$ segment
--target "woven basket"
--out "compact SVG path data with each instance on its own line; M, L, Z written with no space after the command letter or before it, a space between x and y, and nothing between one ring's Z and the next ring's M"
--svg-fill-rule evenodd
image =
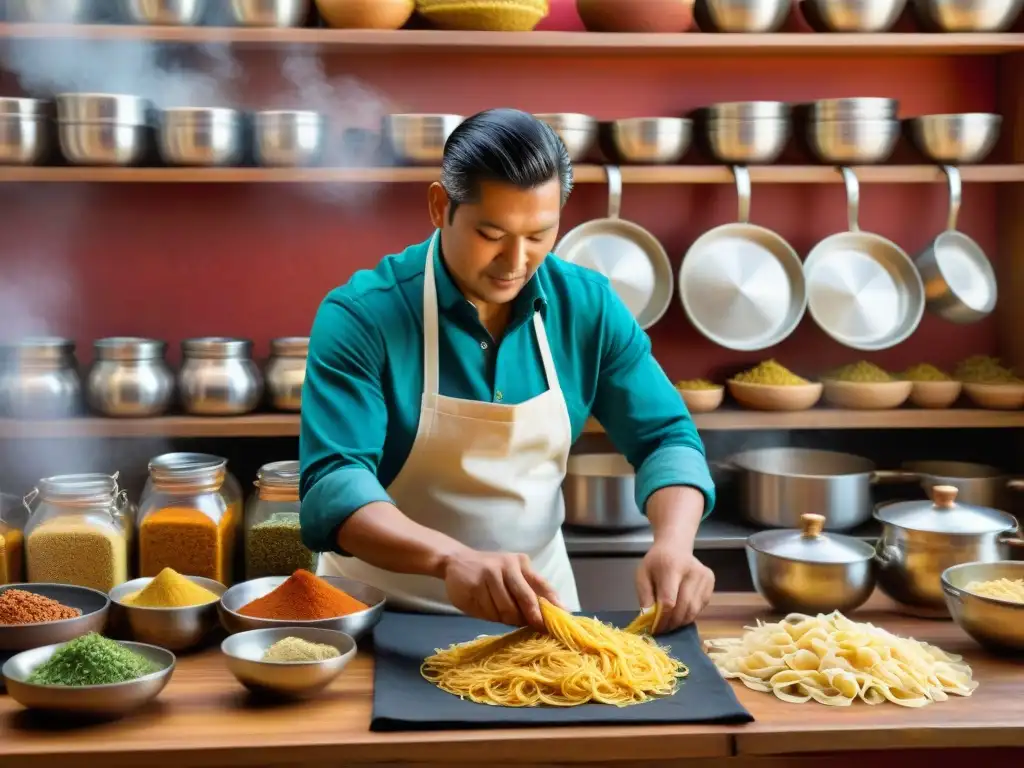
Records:
M419 0L418 7L419 13L435 27L452 30L481 31L531 31L549 12L547 0L447 0L443 2L426 2Z

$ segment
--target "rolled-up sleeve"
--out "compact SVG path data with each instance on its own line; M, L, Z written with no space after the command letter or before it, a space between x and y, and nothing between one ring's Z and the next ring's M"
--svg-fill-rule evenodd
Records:
M337 533L344 520L368 503L391 500L376 476L387 430L387 409L382 392L381 379L385 359L383 338L365 310L353 299L332 294L321 305L312 328L302 398L300 440L300 483L302 539L306 546L315 552L338 552Z
M703 444L683 400L652 354L650 340L609 286L601 313L600 330L601 363L592 412L605 429L610 439L636 469L635 497L638 508L645 511L648 498L659 489L672 486L688 486L698 489L705 498L704 517L711 513L715 503L715 488L709 469Z

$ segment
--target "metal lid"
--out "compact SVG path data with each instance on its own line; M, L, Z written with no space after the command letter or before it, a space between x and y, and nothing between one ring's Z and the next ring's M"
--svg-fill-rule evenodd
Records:
M85 473L83 474L59 475L41 479L38 484L39 493L43 499L59 503L98 504L112 503L119 493L118 474L108 475L101 473Z
M165 342L153 339L133 337L110 337L94 341L94 348L96 356L99 360L138 361L160 359L164 356L166 346Z
M215 476L226 467L227 459L210 454L181 452L163 454L152 459L148 466L150 474L154 481L161 484L190 483L196 480Z
M286 488L297 488L300 481L300 465L298 461L282 461L265 464L257 472L257 485L261 487Z
M286 357L303 358L308 357L309 337L285 337L271 340L271 355L278 357Z
M218 359L235 358L248 358L251 354L252 342L246 339L225 337L203 337L186 340L182 342L182 350L185 357Z
M881 522L920 532L960 535L973 535L1005 532L1016 528L1016 522L1009 515L996 509L966 505L956 503L957 488L950 485L937 485L932 487L932 501L909 501L883 505L875 510L874 517Z
M766 530L751 535L747 541L747 546L754 550L774 557L797 562L831 564L850 564L871 560L874 554L874 547L864 541L843 535L822 533L825 520L823 515L806 513L801 516L802 530Z

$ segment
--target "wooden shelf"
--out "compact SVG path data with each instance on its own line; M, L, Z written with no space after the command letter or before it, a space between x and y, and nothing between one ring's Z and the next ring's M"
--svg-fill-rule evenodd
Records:
M345 184L428 183L438 179L439 169L431 167L327 168L301 169L228 168L115 168L93 167L0 167L0 183L220 183ZM681 166L625 166L621 169L624 182L635 184L733 184L733 175L727 166ZM780 166L750 167L752 182L757 183L800 184L840 184L841 177L835 168L827 166ZM854 168L862 183L945 183L945 177L937 166L912 165L908 166L863 166ZM979 183L1024 183L1024 164L968 166L961 168L963 182ZM607 175L599 165L579 165L574 168L576 183L604 183Z
M954 33L824 34L806 33L738 34L687 33L683 34L612 34L573 32L459 32L420 30L387 31L310 29L260 29L213 27L158 27L115 25L61 25L0 23L0 40L47 40L80 39L198 44L220 43L245 48L275 48L301 46L334 51L366 54L411 53L542 53L547 56L638 56L685 55L700 56L735 55L750 56L809 54L824 56L868 55L909 56L997 54L1024 50L1024 34Z
M109 438L239 438L294 437L299 434L299 416L294 414L257 414L248 416L220 418L214 417L172 416L148 419L111 419L90 417L47 421L26 421L0 419L0 439ZM929 410L904 409L881 411L850 411L820 408L798 413L759 412L735 409L726 409L694 416L697 426L702 430L865 429L984 428L1024 428L1024 411L991 411L975 409ZM601 433L604 429L592 418L584 430L588 433Z

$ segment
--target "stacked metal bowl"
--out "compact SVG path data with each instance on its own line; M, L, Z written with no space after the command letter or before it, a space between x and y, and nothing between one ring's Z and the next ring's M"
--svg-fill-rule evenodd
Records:
M45 101L27 98L0 98L0 165L32 165L43 162L49 153L52 143L50 113L51 105Z
M125 166L137 164L145 158L152 145L152 105L146 100L136 96L120 94L69 93L56 96L59 138L61 149L68 161L76 165L99 166Z
M790 135L790 109L786 103L774 101L746 101L715 104L704 110L708 148L713 157L721 162L734 165L769 164L777 160L785 148Z
M669 165L679 163L690 147L692 136L692 120L686 118L668 117L635 117L611 121L601 125L601 146L606 155L624 164L646 164Z
M900 123L897 117L898 101L887 98L842 98L821 100L800 107L805 113L805 136L809 149L821 162L838 165L862 165L882 163L890 157L896 146L900 133Z

